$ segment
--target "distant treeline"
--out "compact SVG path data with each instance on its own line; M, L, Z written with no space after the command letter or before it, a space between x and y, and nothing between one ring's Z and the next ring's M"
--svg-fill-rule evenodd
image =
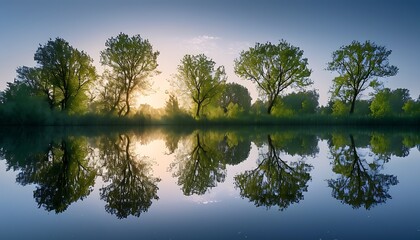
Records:
M308 89L314 83L310 78L312 70L308 68L308 60L303 57L303 50L283 40L277 44L256 42L255 46L241 52L234 62L235 73L244 80L252 81L257 87L260 97L251 104L251 97L248 89L238 83L228 83L224 66L216 66L215 62L204 54L194 55L185 55L178 66L177 73L170 81L173 88L169 93L164 108L156 109L147 104L135 106L135 97L152 87L151 77L160 73L157 69L159 52L154 50L150 42L139 35L130 36L122 33L106 40L105 49L100 52L100 62L105 70L99 75L94 66L92 58L85 52L75 48L62 38L51 39L37 49L34 55L35 67L22 66L17 68L17 76L15 80L7 83L7 88L0 95L0 124L70 125L121 124L246 124L311 123L316 124L399 123L402 118L405 123L417 124L420 117L420 97L414 100L410 95L408 89L398 89L392 90L383 86L380 78L393 76L398 73L398 67L389 64L388 58L391 51L370 41L362 43L355 41L333 52L331 62L327 62L327 70L339 73L332 81L331 96L327 106L319 106L319 95L316 90ZM368 90L371 97L367 100L362 100L361 95Z

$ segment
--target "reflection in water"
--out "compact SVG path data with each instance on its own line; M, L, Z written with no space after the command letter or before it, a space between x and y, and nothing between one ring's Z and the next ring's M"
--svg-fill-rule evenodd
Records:
M173 176L178 178L178 185L180 185L183 192L187 196L195 194L200 195L206 193L208 189L214 187L219 183L224 181L226 174L226 164L236 165L247 158L250 150L250 143L240 138L233 133L227 134L223 134L215 132L202 132L196 131L187 138L182 148L180 148L175 156L175 160L171 165L171 170L174 171Z
M383 164L389 160L388 158L379 158L375 159L371 162L367 162L365 157L358 153L353 135L350 135L350 144L342 146L335 145L331 145L330 149L333 161L333 171L341 176L336 179L332 179L328 180L328 186L332 188L332 193L333 197L355 208L363 207L369 209L377 204L384 203L391 197L388 193L390 186L398 184L397 176L382 174L379 172L383 168Z
M232 165L236 165L240 163L245 160L248 156L251 148L251 144L249 140L244 139L237 134L233 132L228 132L223 136L221 141L218 142L217 150L221 153L223 157L223 161L227 164Z
M217 182L223 182L226 174L225 170L225 166L222 153L217 150L217 141L211 136L206 137L198 132L192 135L184 147L175 155L175 162L171 164L171 168L175 171L173 175L178 178L178 185L182 186L182 190L185 195L189 195L196 194L200 195L205 193L210 188L215 187Z
M389 134L379 133L373 133L371 139L370 144L372 152L380 158L389 161L391 158L391 156L405 157L409 155L410 148L413 147L408 145L408 143L410 140L409 136L405 136L397 135L389 136Z
M280 210L285 210L291 203L297 203L303 199L303 192L307 191L307 183L311 178L309 172L312 167L304 162L300 161L292 162L288 163L280 158L280 154L283 149L274 143L271 136L268 135L267 151L260 154L260 158L258 162L258 167L255 169L235 176L235 186L240 189L240 195L255 203L256 206L265 206L269 208L272 206L278 206ZM287 150L289 145L284 145ZM296 144L292 140L290 143Z
M87 158L88 152L88 147L86 138L82 138L67 137L58 142L51 142L43 152L32 153L25 157L27 164L22 164L20 168L21 172L17 176L16 181L22 185L37 184L36 189L33 195L39 207L43 207L48 211L54 211L58 213L65 211L71 203L75 202L88 196L92 189L96 173L89 165ZM15 163L21 163L21 159ZM12 157L8 159L17 159Z
M47 211L63 212L72 203L89 195L95 179L95 171L89 167L86 157L88 153L88 149L86 139L82 138L77 139L69 137L56 146L53 143L49 152L40 158L35 172L30 172L23 178L25 183L33 183L38 184L34 193L34 197L39 206L43 206Z
M153 176L153 165L150 157L137 152L136 145L146 145L153 140L163 140L167 149L165 153L174 157L169 167L184 195L203 195L226 179L228 165L236 165L241 173L236 173L234 187L238 189L242 198L247 198L257 206L264 206L268 208L275 206L282 210L302 200L307 190L313 167L305 162L306 157L314 158L319 151L318 139L328 139L333 172L337 174L337 178L327 180L333 197L356 208L364 208L369 209L391 198L389 191L391 186L398 184L397 176L381 173L384 164L391 161L392 156L403 157L409 155L411 149L420 146L420 135L416 133L363 132L334 134L328 132L312 133L308 131L274 131L270 129L238 129L208 130L176 129L139 129L135 131L120 130L104 135L102 131L73 131L73 129L61 129L51 128L40 130L32 129L7 133L4 129L0 129L0 158L5 159L7 170L17 171L16 182L22 185L35 184L33 195L39 207L49 211L60 213L68 209L71 204L87 197L91 194L97 178L102 178L104 185L99 190L99 195L105 206L105 211L119 218L138 217L152 206L153 202L159 199L158 194L160 178ZM243 169L247 164L240 165L249 157L252 142L258 147L259 153L256 169L250 170ZM299 159L290 161L293 156Z
M146 212L151 205L153 199L158 200L157 191L158 189L157 184L161 179L150 176L151 168L146 156L140 159L133 151L130 138L127 134L123 134L115 138L101 138L99 144L99 157L104 163L102 176L105 182L110 182L109 185L100 189L100 193L101 199L106 201L106 211L117 216L119 218L125 218L131 215L139 217L142 212Z

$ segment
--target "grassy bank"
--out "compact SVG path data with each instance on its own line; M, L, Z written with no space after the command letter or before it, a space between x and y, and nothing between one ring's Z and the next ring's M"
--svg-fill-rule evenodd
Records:
M157 117L146 115L138 115L126 117L120 117L108 115L89 114L79 115L68 115L61 113L51 113L46 115L24 116L11 116L4 113L0 118L0 125L7 126L13 125L20 126L26 125L41 126L122 126L144 126L155 125L194 126L261 126L268 125L301 126L365 126L369 127L382 126L397 126L420 127L420 116L397 116L381 117L349 115L345 116L319 115L320 114L304 115L300 115L285 117L279 117L268 115L244 115L232 118L224 117L209 119L205 118L197 119L185 114L170 116Z

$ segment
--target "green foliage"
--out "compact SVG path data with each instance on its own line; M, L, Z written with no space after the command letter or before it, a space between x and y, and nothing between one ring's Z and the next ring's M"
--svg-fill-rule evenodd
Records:
M313 90L314 91L308 91L293 93L287 95L280 98L276 107L274 108L273 113L274 115L285 116L289 116L299 114L315 114L317 110L319 104L318 103L319 96L317 92Z
M357 100L355 104L356 109L354 110L354 114L357 115L362 115L366 116L370 114L370 109L371 101L369 100Z
M221 96L219 101L219 105L223 108L224 112L230 116L234 116L238 113L234 113L228 112L231 110L229 109L238 108L234 111L242 111L249 112L249 111L251 107L251 99L252 99L248 90L248 89L243 86L236 83L227 83Z
M382 159L385 161L391 160L391 156L405 157L409 155L410 147L405 144L405 140L403 137L396 134L394 135L382 133L373 133L371 137L370 146L372 152L378 156L378 159Z
M349 112L349 106L344 103L344 102L337 100L333 102L332 111L332 115L336 116L340 116L345 115Z
M237 103L234 103L230 102L226 109L227 115L227 117L232 118L240 116L244 111Z
M293 161L289 163L281 159L281 150L277 149L276 145L270 135L268 135L268 151L260 153L258 161L258 167L253 170L242 173L235 176L235 187L240 190L240 195L247 198L257 206L264 206L268 208L274 206L278 206L280 211L286 209L290 204L298 202L303 199L303 192L306 192L308 187L307 183L311 178L309 172L313 167L302 161Z
M308 62L306 58L302 58L304 51L288 43L284 40L281 40L277 45L270 43L262 44L258 43L253 47L246 51L242 51L239 58L235 60L235 72L238 76L251 81L256 84L261 96L268 100L268 106L267 113L271 114L272 109L280 94L286 89L290 87L305 87L312 84L312 81L308 78L311 74L311 70L307 68Z
M420 116L420 99L414 100L410 99L404 104L403 109L405 114L413 116Z
M117 37L111 37L105 42L106 49L101 52L101 64L107 68L103 75L104 85L100 95L100 101L103 102L103 111L108 112L115 113L121 116L130 114L133 94L138 90L142 91L150 88L151 84L148 78L155 73L159 73L154 70L158 67L157 58L160 52L152 50L154 49L147 39L143 39L140 35L135 35L131 37L121 32Z
M387 77L396 75L398 71L397 67L389 64L388 58L392 51L388 50L383 46L379 46L372 42L368 41L361 43L357 41L353 41L350 45L340 47L340 49L333 52L332 61L328 63L327 71L337 71L340 75L333 79L332 94L332 99L339 99L343 101L351 103L349 113L352 114L355 108L355 104L361 92L365 91L369 87L376 89L381 85L377 78L382 77Z
M199 118L202 113L204 108L218 99L218 97L223 91L226 80L226 75L224 67L220 66L215 69L215 62L203 54L198 55L185 55L181 61L181 63L178 67L178 73L174 83L182 93L186 94L188 97L194 104L195 117Z
M301 91L283 95L284 91L293 87L302 88L313 83L309 78L311 71L302 50L282 40L276 45L270 43L262 44L258 43L240 55L235 61L235 74L257 84L261 97L251 105L251 98L248 89L236 83L226 83L226 74L223 66L216 67L214 61L203 54L197 55L185 55L178 67L178 73L172 83L178 87L177 95L171 94L164 108L156 109L146 104L141 105L137 112L131 110L135 91L149 89L151 85L150 77L156 74L158 51L154 51L148 40L136 35L131 37L121 32L118 36L109 38L106 42L106 47L101 53L101 62L105 69L101 77L97 76L90 57L84 52L76 49L63 39L57 38L39 46L34 58L38 66L32 67L21 66L17 70L17 79L8 85L6 90L0 94L0 124L27 125L120 125L187 124L196 126L211 125L240 125L244 124L259 125L310 125L314 124L327 125L373 125L377 124L392 125L419 125L420 99L412 100L407 89L383 90L378 77L393 76L398 72L398 68L389 64L388 59L391 52L371 42L360 43L355 41L333 53L333 59L328 65L328 70L337 72L341 75L334 79L331 99L326 107L318 107L318 94L314 91ZM181 108L178 93L186 94L192 106L193 116ZM370 87L377 91L372 101L359 100L360 93ZM349 117L348 112L355 113L356 117ZM120 119L116 116L127 116Z
M215 104L210 104L205 108L206 110L201 116L201 118L209 120L212 120L224 117L226 117L226 116L223 110L220 106L218 106L214 103ZM197 110L195 109L193 108L193 110Z
M151 169L146 157L139 157L133 150L133 144L128 134L120 134L119 136L108 138L101 138L99 144L99 153L100 159L103 159L104 163L105 172L102 176L104 180L108 185L101 188L100 193L101 199L106 201L105 210L112 215L116 215L119 219L126 218L131 215L139 217L141 213L146 212L152 204L152 200L158 200L157 192L158 190L157 184L161 180L151 175Z
M26 84L20 81L16 81L12 83L7 83L7 88L3 93L0 99L0 122L10 124L44 124L50 122L51 118L51 112L47 103L42 97L35 95L30 87Z
M349 111L350 107L351 108L350 104L339 100L335 100L332 104L332 113L330 113L334 116L344 116L348 115ZM356 100L355 104L355 108L354 115L361 115L365 116L370 114L370 108L369 110L370 102L366 100Z
M91 193L91 188L94 184L96 172L89 166L88 151L86 138L65 137L61 139L45 139L45 131L40 134L34 131L35 136L27 136L17 142L25 143L17 148L3 145L6 149L2 153L8 155L9 166L13 166L14 170L21 170L17 176L16 181L23 185L35 184L36 188L34 191L33 196L39 207L43 207L48 211L54 211L58 213L64 212L72 203L85 198ZM41 146L30 144L30 142L37 142L41 142ZM25 153L20 154L23 148Z
M32 90L34 94L39 95L47 99L51 109L58 109L70 113L80 113L86 111L86 92L92 82L96 80L96 72L95 68L92 64L93 60L85 52L74 49L66 40L57 37L55 40L49 40L45 45L41 45L37 50L33 58L37 62L38 66L32 68L23 66L17 69L18 77L19 80L26 83Z
M251 113L254 115L258 116L266 112L265 109L266 109L266 105L261 99L257 99L251 106Z
M223 154L219 150L217 147L218 142L216 136L207 135L197 132L189 137L189 143L185 148L180 150L175 157L176 158L175 162L171 164L171 168L174 172L173 175L178 178L178 185L180 185L184 194L188 196L194 194L201 195L207 192L209 188L215 187L218 182L223 182L226 175L226 171Z
M409 93L409 89L397 89L392 91L388 88L378 91L375 95L370 106L371 111L373 116L377 117L380 116L399 115L403 113L403 108L406 103L411 99Z
M178 99L173 93L169 94L169 99L166 101L165 106L165 114L169 116L177 115L181 113L181 109L180 108Z
M392 198L388 192L391 186L396 185L398 181L396 176L379 173L384 162L380 160L375 160L369 163L363 158L358 153L353 135L350 135L350 143L342 147L334 146L330 148L333 162L333 171L340 176L336 179L328 179L328 186L332 188L332 196L344 203L351 205L354 208L359 208L363 206L366 210L378 204L385 203L387 199Z

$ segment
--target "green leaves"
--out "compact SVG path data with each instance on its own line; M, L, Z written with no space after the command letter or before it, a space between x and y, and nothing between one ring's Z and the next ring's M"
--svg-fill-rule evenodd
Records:
M376 77L387 77L396 75L398 71L397 67L389 64L388 58L392 51L388 50L383 46L379 46L372 42L368 41L361 43L357 41L353 41L350 45L343 46L332 54L332 61L328 63L327 71L336 71L341 75L333 80L332 97L351 102L350 114L354 112L355 103L360 93L364 91L369 87L377 89L381 86Z
M229 83L225 85L225 88L219 100L219 104L224 110L224 112L230 114L228 113L229 105L232 109L234 104L238 110L241 109L246 112L250 111L251 105L251 99L252 99L248 90L248 89L243 86L236 83Z
M281 149L276 147L276 145L270 135L268 137L267 151L260 153L258 161L258 167L253 170L246 171L235 176L235 187L240 190L240 194L243 198L247 198L257 206L264 206L268 208L274 206L278 206L279 210L284 210L292 204L297 203L303 199L303 192L306 192L308 187L307 183L311 178L309 172L313 167L303 161L293 161L288 163L281 158Z
M176 77L178 81L175 83L181 91L181 92L186 93L195 105L195 117L200 117L202 109L208 105L214 100L223 92L223 86L227 79L224 67L222 66L215 68L215 62L203 54L197 55L185 55L178 67L178 73Z
M241 52L240 57L235 60L235 72L238 76L256 83L261 96L268 99L269 104L268 109L269 114L279 95L287 88L292 87L302 88L310 85L313 83L309 78L311 70L307 68L308 63L306 58L303 58L303 51L296 47L288 43L284 40L280 40L279 44L275 45L269 42L265 44L256 43L255 47L249 49L249 50Z
M30 87L35 95L43 96L47 99L51 109L57 108L70 113L79 113L85 110L86 91L91 83L96 80L96 72L95 68L92 64L93 60L84 52L72 47L68 42L61 38L57 38L54 40L50 40L44 45L40 45L34 56L34 60L37 62L38 66L32 68L24 66L17 69L18 79L22 81Z
M147 39L143 39L140 35L135 35L131 37L121 32L117 37L111 37L105 42L106 49L101 52L101 64L109 68L109 70L104 76L108 82L102 93L103 97L102 101L109 102L104 104L106 107L105 111L112 112L117 112L119 116L130 114L132 96L136 90L140 91L149 89L151 85L147 78L154 73L159 73L156 69L158 65L157 62L158 51L154 51L152 46ZM108 89L113 89L112 93L109 93Z
M398 115L403 113L403 107L411 98L409 94L409 89L397 89L392 91L388 88L386 88L377 92L371 103L370 108L373 116L377 117L382 116Z

